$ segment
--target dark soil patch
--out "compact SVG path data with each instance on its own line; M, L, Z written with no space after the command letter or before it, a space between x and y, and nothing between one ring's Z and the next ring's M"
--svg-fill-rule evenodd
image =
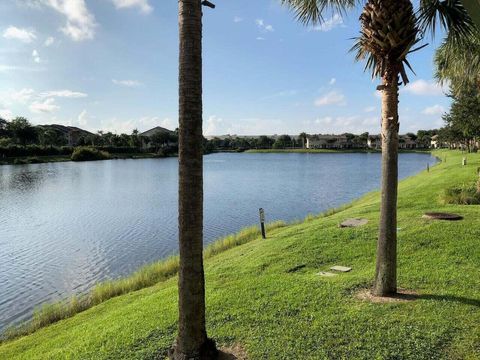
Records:
M399 289L397 293L393 295L382 297L373 295L370 289L363 289L356 293L356 298L361 300L368 301L374 303L391 303L406 302L413 301L419 298L418 293L412 290Z
M218 360L248 360L248 358L245 350L241 345L237 344L234 345L229 347L223 347L219 349L219 353Z
M289 269L288 268L287 273L293 273L305 268L306 266L306 264L299 264L301 265L297 265L292 268Z
M456 221L461 220L464 218L463 217L457 214L448 213L434 212L428 212L423 215L423 218L433 220L437 220Z

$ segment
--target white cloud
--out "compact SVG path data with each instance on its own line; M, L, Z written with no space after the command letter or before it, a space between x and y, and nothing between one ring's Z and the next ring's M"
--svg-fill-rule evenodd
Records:
M10 92L10 97L12 101L23 104L27 102L31 99L35 92L33 89L29 88L25 88L18 91L16 91Z
M336 82L336 78L331 78L330 82L329 80L329 85L334 85Z
M223 119L220 118L216 116L210 116L207 120L203 131L205 135L219 135L222 133L218 132L222 130L220 130L223 126Z
M55 104L55 99L53 98L48 98L43 101L36 101L32 103L29 107L30 111L34 113L40 114L41 113L51 113L59 109L60 108L59 106Z
M238 16L235 16L233 20L235 22L233 23L238 23L243 21L244 19Z
M55 91L50 91L44 92L39 95L40 98L51 98L55 97L68 98L84 98L88 96L88 94L80 92L77 92L69 90L59 90Z
M4 119L9 120L13 117L11 110L7 109L0 109L0 117Z
M86 110L83 110L79 115L77 121L79 126L86 126L88 123L88 115Z
M178 127L179 124L168 118L162 119L158 117L147 117L149 116L136 119L121 120L116 118L112 118L107 120L102 120L100 125L102 130L109 131L116 133L131 133L134 129L138 129L141 132L148 130L154 127L159 126L172 130ZM93 129L90 127L92 131Z
M376 111L376 107L374 106L369 106L364 108L364 112L368 113Z
M327 116L304 122L302 126L307 133L339 134L347 132L358 134L360 134L367 131L372 133L376 133L380 131L380 120L376 117L364 117L356 115L350 116Z
M112 79L112 82L116 85L124 86L129 87L137 87L142 85L142 83L138 81L134 80L120 80Z
M5 72L19 71L32 72L45 71L45 68L41 68L37 66L35 67L30 67L20 66L10 65L0 64L0 73L2 72L7 73Z
M404 87L402 91L410 93L414 95L425 96L441 96L448 92L449 85L442 86L434 81L427 81L423 79L420 79L410 83Z
M215 115L204 118L204 136L225 135L264 135L283 134L287 133L294 134L298 134L301 130L297 129L298 124L297 122L293 129L291 121L272 118L247 118L225 119Z
M127 8L134 7L138 7L142 13L147 14L151 13L153 11L153 7L149 4L149 0L112 0L112 1L117 9Z
M55 42L55 38L51 36L49 37L45 40L44 45L46 47L48 47L54 44Z
M7 39L16 40L18 40L25 43L29 43L33 42L36 38L36 35L34 30L25 29L21 28L18 28L14 26L9 26L3 33L3 37Z
M40 63L41 60L39 54L37 50L33 50L32 55L33 61L36 63Z
M95 29L97 25L94 15L89 10L84 0L42 0L43 3L66 17L66 25L60 29L63 33L75 41L80 41L93 39L95 35Z
M273 32L274 30L273 26L269 24L266 24L263 19L256 19L255 22L258 27L262 30L268 32Z
M334 14L332 17L324 21L319 25L315 26L311 28L312 31L316 31L327 32L332 30L337 27L342 26L344 25L342 16L338 14Z
M256 40L260 41L264 41L266 39L263 37L257 37Z
M441 114L445 113L445 108L442 106L437 104L426 108L422 111L422 114L429 115L443 115Z
M276 98L283 97L290 97L294 96L298 94L298 90L285 90L277 93L266 96L262 98L263 100Z
M331 91L325 95L315 100L315 106L321 107L319 106L336 105L344 105L346 104L346 100L345 96L341 93L336 91Z

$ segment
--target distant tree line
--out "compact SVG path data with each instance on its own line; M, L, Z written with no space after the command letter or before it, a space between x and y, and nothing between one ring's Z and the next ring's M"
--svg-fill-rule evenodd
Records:
M452 102L450 109L443 117L445 125L439 132L439 141L442 146L464 149L468 151L478 151L480 136L480 29L477 28L472 34L458 43L453 35L448 35L442 44L437 50L435 56L435 77L441 82L449 85Z
M76 147L82 147L89 146L105 152L122 154L131 153L153 152L162 155L169 155L178 152L178 132L158 132L149 137L141 135L137 129L133 130L131 134L118 134L100 131L93 133L80 129L58 125L32 125L25 117L17 117L9 121L0 117L0 158L13 157L71 155Z
M453 92L449 95L452 99L452 104L449 112L445 113L443 117L445 125L439 132L439 141L446 147L465 149L469 152L474 151L478 151L480 138L480 89L476 84L468 85L464 84L459 90Z
M237 136L215 137L205 141L204 146L207 152L220 151L242 151L256 149L300 149L306 147L308 134L303 132L296 136L285 135L275 136ZM433 130L420 130L415 134L410 132L405 135L415 141L418 148L429 148L431 144L431 138L439 132L435 129ZM353 149L363 149L367 148L367 142L370 134L366 132L359 135L348 133L340 134L348 139L348 148ZM331 140L335 142L333 134Z

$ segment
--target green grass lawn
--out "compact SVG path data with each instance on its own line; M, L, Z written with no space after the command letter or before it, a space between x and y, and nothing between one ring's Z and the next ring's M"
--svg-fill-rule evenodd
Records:
M417 291L417 299L409 302L375 304L355 298L358 291L371 285L374 271L379 201L379 193L368 194L345 210L324 218L309 218L306 222L270 231L267 240L258 239L206 259L207 307L207 326L209 334L221 345L240 344L252 359L480 359L480 211L479 206L442 205L440 201L444 189L450 186L474 181L480 162L480 154L468 154L468 166L461 167L461 152L436 152L441 159L447 156L447 161L402 182L399 191L399 287ZM77 315L0 346L0 359L149 359L162 358L176 335L177 301L176 277L154 286L114 298ZM446 211L461 214L465 219L457 222L438 222L421 219L424 211ZM369 225L355 229L340 229L338 223L351 216L370 219ZM332 265L345 265L354 268L351 272L328 278L315 275L320 271L328 270ZM303 265L298 271L290 271Z

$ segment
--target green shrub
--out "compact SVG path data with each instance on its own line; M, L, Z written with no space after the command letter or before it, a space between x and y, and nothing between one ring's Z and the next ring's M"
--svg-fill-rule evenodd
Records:
M4 147L8 146L12 144L12 139L10 138L0 138L0 147Z
M107 152L98 150L92 147L77 147L73 152L71 159L73 161L86 161L101 160L110 159L110 154Z
M461 186L457 186L451 187L446 189L443 196L443 200L446 204L450 204L471 205L480 204L480 193L477 188L477 184L473 183L474 184L465 184Z
M29 164L28 160L26 159L24 159L16 158L13 163L13 164L18 165L24 165Z
M48 146L28 145L26 146L11 144L4 146L0 142L0 157L13 157L42 156L50 156L67 155L71 155L74 148L66 146L62 147L52 146Z

